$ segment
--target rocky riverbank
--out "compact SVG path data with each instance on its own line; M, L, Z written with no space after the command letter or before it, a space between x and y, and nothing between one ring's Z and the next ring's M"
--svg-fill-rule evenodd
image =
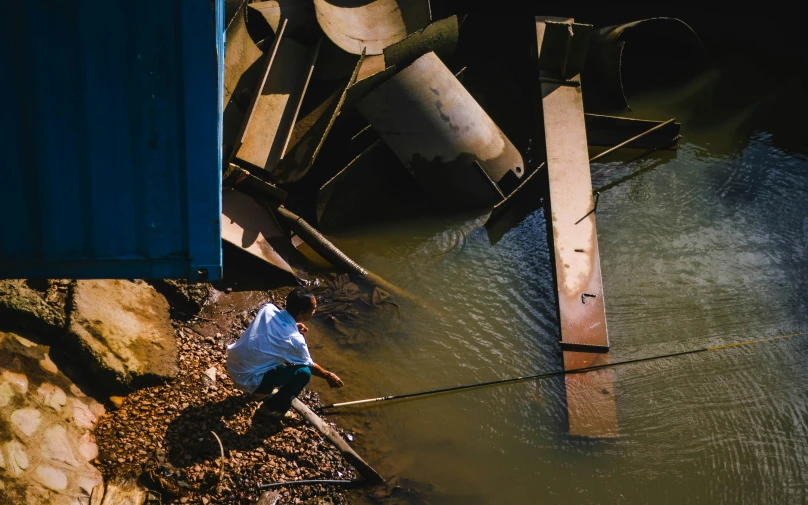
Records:
M217 293L218 302L208 305L198 317L186 321L174 320L179 352L179 373L176 379L164 385L146 388L129 394L122 401L120 408L102 418L95 432L99 446L99 467L105 476L142 472L152 488L161 492L163 503L209 503L236 504L257 502L260 484L305 479L333 479L348 480L356 478L355 472L342 458L340 453L299 417L272 423L252 416L259 402L250 401L234 387L224 372L224 346L238 337L263 302L282 299L282 292L252 292ZM345 503L341 493L332 486L279 487L284 503ZM302 398L309 406L316 407L319 401L314 393L305 392ZM220 310L234 302L242 309ZM214 433L222 440L220 447Z
M268 290L258 287L195 285L161 281L153 285L142 281L51 281L39 284L22 281L2 281L0 288L0 329L17 331L2 334L0 397L0 472L3 476L0 503L33 503L55 505L85 505L94 485L126 475L148 488L146 503L248 504L259 500L261 484L306 479L354 480L359 477L332 445L297 415L278 422L252 418L259 404L235 389L224 371L225 346L238 338L260 307L269 300L281 305L291 286ZM363 293L344 276L316 285L324 308L340 299L343 304L352 297L364 305L383 304L387 294L374 291ZM348 503L342 489L331 484L274 488L279 492L277 503ZM319 405L316 393L305 391L301 399L313 409Z

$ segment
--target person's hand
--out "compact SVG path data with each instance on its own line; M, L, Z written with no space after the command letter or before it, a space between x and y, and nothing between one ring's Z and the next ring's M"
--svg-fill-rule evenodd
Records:
M327 372L325 376L328 383L331 388L339 388L344 385L343 381L335 374L331 372Z
M309 330L308 329L303 323L299 322L296 323L297 328L300 333L305 333Z

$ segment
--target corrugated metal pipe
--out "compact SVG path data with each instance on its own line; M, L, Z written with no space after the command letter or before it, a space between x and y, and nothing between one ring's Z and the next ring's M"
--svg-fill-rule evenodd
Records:
M345 269L366 279L373 284L393 294L424 306L422 301L410 293L390 283L379 276L367 270L352 260L329 241L317 230L303 219L281 205L276 209L276 213L289 223L290 227L316 252L333 265Z

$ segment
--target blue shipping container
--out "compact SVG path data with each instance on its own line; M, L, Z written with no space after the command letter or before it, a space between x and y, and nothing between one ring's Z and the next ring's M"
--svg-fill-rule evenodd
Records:
M0 278L185 278L193 281L220 279L222 272L221 227L221 131L224 41L224 0L142 1L23 0L5 4L7 24L1 34L0 58L3 68L0 89L7 98L0 117L2 156L0 172Z

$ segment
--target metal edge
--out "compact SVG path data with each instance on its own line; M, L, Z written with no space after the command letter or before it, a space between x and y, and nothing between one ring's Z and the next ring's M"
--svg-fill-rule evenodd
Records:
M265 56L266 62L262 77L260 83L253 92L253 96L236 139L236 143L233 147L228 162L232 163L237 159L237 155L243 143L248 128L254 114L258 99L262 92L264 87L283 36L287 21L285 18L274 40L271 49Z
M181 9L184 121L184 163L182 167L185 176L187 207L187 226L188 270L186 278L191 282L217 280L222 277L221 212L222 167L221 163L222 147L222 126L223 104L222 92L224 65L224 1L216 0L213 9L207 3L189 3ZM210 85L205 77L208 73L199 71L200 67L209 69L216 75L215 84ZM196 222L189 217L215 215L217 219L210 221ZM199 103L216 103L215 111L211 108L199 107ZM209 50L217 55L212 59L206 54L200 55L200 47L205 54ZM216 121L215 129L208 128L212 121ZM193 77L197 79L193 83L189 80Z
M316 46L311 52L309 64L309 70L305 79L294 114L290 120L288 130L282 151L281 150L280 160L284 159L289 142L291 138L296 121L299 113L309 84L311 80L312 76L323 38L322 35L318 40Z

